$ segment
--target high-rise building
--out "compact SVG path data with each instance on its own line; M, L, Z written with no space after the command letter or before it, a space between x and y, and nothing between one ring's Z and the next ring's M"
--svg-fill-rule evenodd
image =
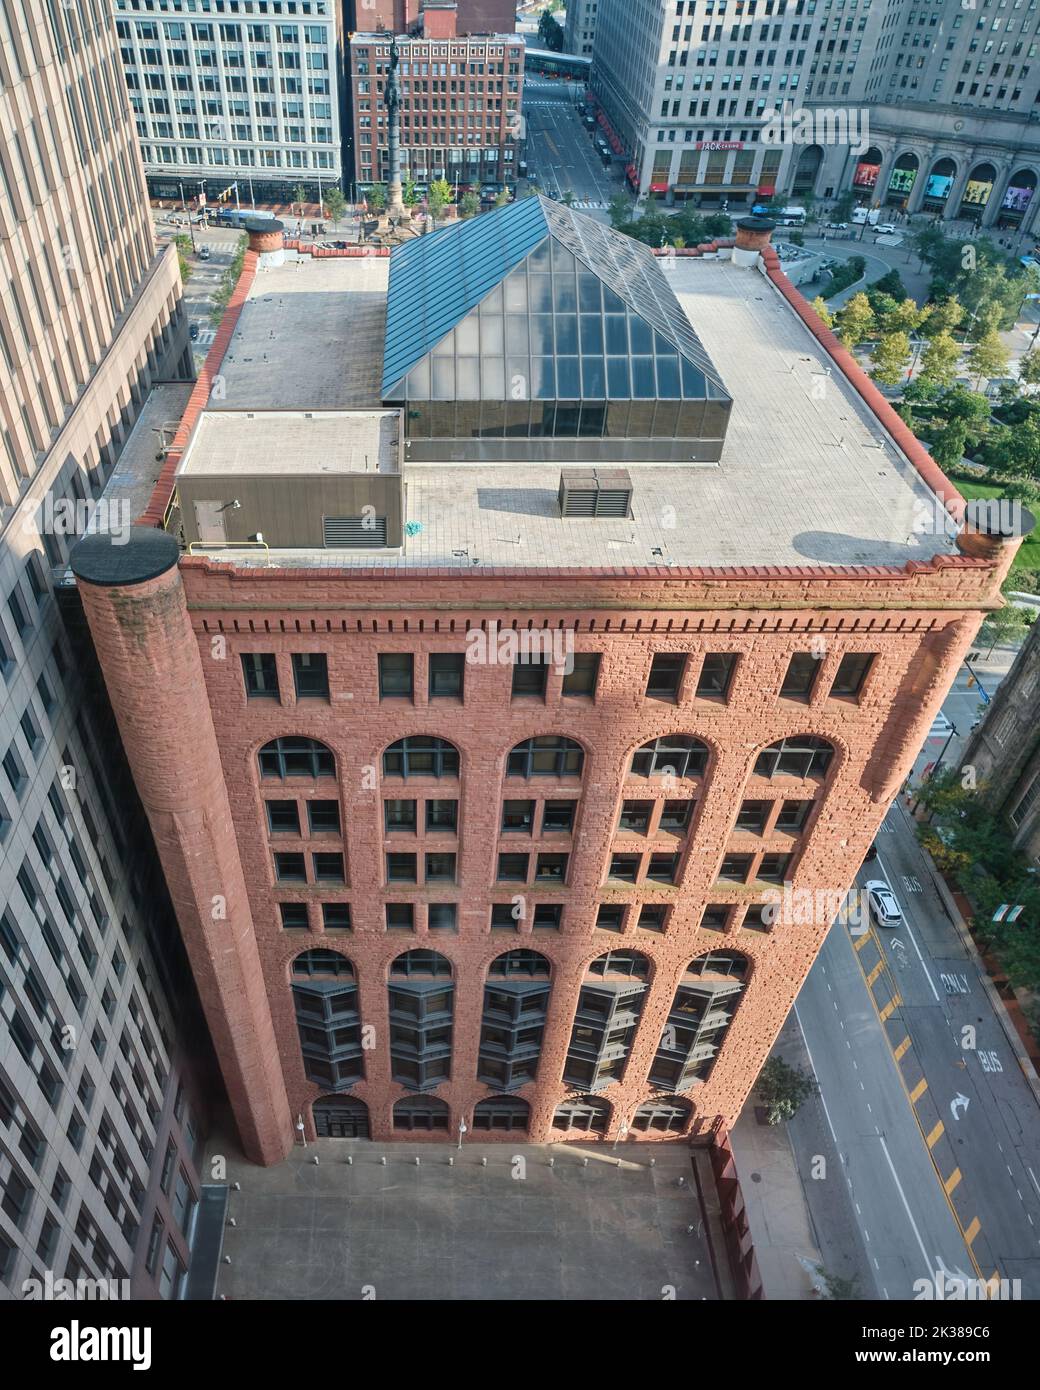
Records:
M466 36L458 30L456 5L428 3L422 11L420 35L399 37L401 102L401 174L422 186L441 178L460 185L515 182L522 125L521 114L524 59L524 43L512 32ZM359 192L389 177L388 130L383 84L389 65L389 33L360 32L350 35L350 79L352 95L354 174Z
M233 315L234 348L207 364L224 389L197 394L129 546L88 537L72 564L139 791L166 871L247 1154L261 1163L281 1159L301 1122L306 1134L393 1137L672 1138L709 1134L737 1116L849 887L1016 552L1019 539L966 508L926 452L782 274L765 224L747 219L736 243L665 260L585 216L537 196L407 243L388 257L308 256L284 248L279 228L253 232Z
M600 0L573 0L566 6L565 27L565 48L568 53L591 58L597 16Z
M241 203L257 200L289 201L298 184L316 197L318 187L338 186L342 177L338 7L332 0L233 0L138 0L115 0L116 26L123 67L151 195L161 198L192 199L203 193L211 201L234 183Z
M1040 864L1040 624L1035 622L1008 675L1003 679L986 710L985 716L966 744L961 767L972 767L975 783L988 803L1006 817L1013 845Z
M0 8L0 670L4 698L0 714L0 1296L21 1297L26 1279L129 1278L136 1297L176 1296L183 1280L200 1189L199 1158L205 1112L192 1070L205 1049L191 1028L194 990L165 890L113 729L89 642L75 613L76 590L54 585L66 570L69 548L114 471L146 456L154 467L159 428L184 410L192 368L176 253L155 244L111 18L97 0L27 1ZM115 533L129 513L115 503L106 515Z
M775 192L833 198L850 189L859 200L1007 227L1040 225L1037 179L1040 174L1040 135L1035 124L1036 82L1029 77L1040 23L1040 12L1023 0L1011 7L959 6L864 0L753 0L726 6L695 0L599 0L594 44L592 90L625 154L631 187L700 206L743 208ZM837 118L797 135L766 133L766 123L786 108Z

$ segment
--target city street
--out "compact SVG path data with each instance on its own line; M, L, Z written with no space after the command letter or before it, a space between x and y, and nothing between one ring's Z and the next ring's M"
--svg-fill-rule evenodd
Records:
M526 125L528 166L538 177L531 185L557 200L567 191L574 193L574 207L584 209L606 222L605 212L611 198L626 191L622 166L616 162L609 168L603 164L596 150L593 133L584 127L576 105L582 90L579 85L529 75L525 78L523 107Z
M859 1230L849 1233L844 1196L810 1177L822 1142L813 1104L791 1122L790 1135L824 1254L837 1241L848 1264L873 1280L878 1298L913 1298L913 1281L945 1272L956 1277L1021 1279L1021 1297L1040 1298L1040 1106L984 985L981 968L952 921L902 802L894 805L879 836L879 857L860 871L858 882L882 878L894 889L906 919L903 928L857 934L841 920L835 924L798 998L795 1017L821 1088L820 1102ZM788 1038L783 1049L789 1058L798 1045Z

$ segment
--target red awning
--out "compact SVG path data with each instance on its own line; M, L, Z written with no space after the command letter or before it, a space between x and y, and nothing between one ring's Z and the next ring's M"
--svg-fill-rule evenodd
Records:
M776 191L775 186L770 185L761 184L757 186L756 192L761 195L766 196L773 196Z
M668 192L668 186L667 182L661 183L652 183L649 186L649 191L654 193Z

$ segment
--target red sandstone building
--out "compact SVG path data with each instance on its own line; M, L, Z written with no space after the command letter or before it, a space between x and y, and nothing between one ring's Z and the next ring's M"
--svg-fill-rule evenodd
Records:
M703 1138L737 1117L831 923L830 915L764 911L778 886L811 899L847 890L986 610L994 607L1018 542L969 517L957 493L781 273L764 224L744 222L736 241L665 261L585 217L536 197L408 244L388 259L305 255L258 237L174 446L129 545L98 536L82 543L72 561L137 785L151 822L247 1154L265 1164L285 1157L299 1116L307 1133L415 1139L469 1133L534 1141Z

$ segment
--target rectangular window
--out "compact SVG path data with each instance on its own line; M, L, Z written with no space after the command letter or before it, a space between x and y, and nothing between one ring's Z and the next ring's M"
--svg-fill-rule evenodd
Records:
M275 658L274 654L256 653L246 653L241 656L247 696L251 698L279 698L279 690Z
M465 658L463 654L430 653L429 658L429 675L428 682L429 698L463 698Z
M3 757L3 768L9 783L16 796L20 799L23 790L27 784L27 777L21 762L12 744Z
M344 859L341 853L324 852L312 854L315 882L345 882Z
M25 638L31 628L31 624L25 612L17 590L13 590L8 599L8 608L17 631L20 636Z
M409 882L413 883L417 881L417 856L413 853L387 853L386 858L386 873L388 882Z
M782 682L780 693L781 697L808 701L821 665L820 659L811 653L797 652L791 656L787 671Z
M518 925L518 919L514 914L515 909L512 903L492 904L491 915L491 929L496 930L516 930Z
M384 816L386 833L416 833L416 800L389 799L384 801Z
M600 664L600 653L582 653L573 655L573 669L564 675L562 686L562 696L593 699L595 695Z
M327 659L324 653L292 653L292 663L296 695L298 699L309 698L329 698Z
M705 907L700 924L700 929L724 932L727 926L731 907L726 904L710 904Z
M647 834L654 803L649 801L627 800L623 803L618 829L641 834Z
M569 854L539 854L536 859L535 882L540 883L552 883L560 885L565 884Z
M660 933L665 930L668 912L668 908L664 905L644 904L641 909L638 922L638 929Z
M341 828L339 802L332 800L316 800L307 802L307 808L309 827L312 834L339 833Z
M573 829L577 802L568 800L549 800L544 803L542 819L542 833L571 833Z
M518 854L502 853L498 857L497 880L504 882L527 882L529 867L529 854Z
M323 903L322 908L323 925L326 931L336 930L351 931L350 904L340 903Z
M684 834L689 826L695 802L691 801L668 800L664 804L659 825L660 831L676 834Z
M742 883L746 882L752 861L752 856L744 854L727 854L723 859L718 876L720 880L730 881Z
M742 802L736 822L736 829L760 835L763 833L770 809L771 802L757 800L747 800Z
M502 832L507 833L521 833L528 834L532 833L535 805L534 800L506 800L503 805L502 824Z
M655 654L653 659L645 693L646 697L674 702L678 699L679 692L687 658L681 654Z
M411 654L380 654L378 658L380 699L413 699L413 658Z
M622 932L625 907L621 904L599 904L595 928L618 933Z
M545 930L559 931L561 925L563 909L561 904L539 904L534 907L532 926L534 931Z
M704 659L698 681L697 692L698 697L726 699L737 660L737 653L708 653Z
M788 854L767 854L762 857L756 877L761 880L775 882L781 882L785 879L792 856Z
M414 909L412 904L408 903L386 905L386 922L387 930L410 931L414 930Z
M784 800L776 822L776 829L790 832L802 830L814 803L810 800Z
M453 834L457 832L458 801L451 799L431 799L426 802L426 828L428 832Z
M266 806L269 829L271 833L285 833L298 835L300 831L299 819L297 802L293 800L273 800L265 802Z
M608 875L611 879L635 883L640 865L640 855L614 854L611 860Z
M277 881L289 881L306 882L305 856L301 853L276 853L274 857L276 877Z
M651 854L647 874L647 878L656 882L669 883L675 883L678 874L680 858L679 854Z
M512 698L545 698L549 665L543 658L533 661L526 661L519 659L514 663L512 677Z
M425 857L425 882L437 881L454 882L456 877L456 855L452 853L427 853Z
M457 924L457 905L453 903L433 903L428 905L427 914L428 930L442 930L455 931Z
M847 653L842 658L830 690L831 697L839 696L854 697L859 694L874 660L874 653Z
M282 929L301 929L306 930L308 926L308 918L307 905L303 903L280 903L279 907Z

